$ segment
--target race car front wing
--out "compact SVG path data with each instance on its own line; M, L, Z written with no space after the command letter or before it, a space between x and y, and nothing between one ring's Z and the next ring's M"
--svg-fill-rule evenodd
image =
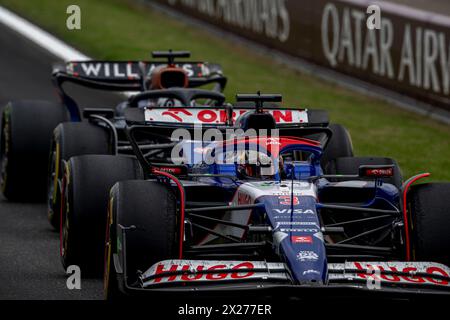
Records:
M328 263L328 279L326 283L297 284L293 281L288 268L286 264L282 263L259 261L231 261L209 260L164 260L153 265L145 272L139 276L141 289L175 288L183 290L190 290L202 288L207 289L210 285L231 287L237 284L268 284L272 286L327 287L345 286L377 290L405 290L424 293L431 291L450 295L450 268L442 264L430 262L372 262L354 261L342 263ZM314 270L308 270L304 272L318 272Z

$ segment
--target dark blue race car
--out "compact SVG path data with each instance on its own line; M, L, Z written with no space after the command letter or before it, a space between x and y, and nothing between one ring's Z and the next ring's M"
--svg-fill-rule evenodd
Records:
M126 124L124 118L124 110L130 106L126 102L106 107L106 102L93 108L83 105L83 93L74 89L86 88L100 90L104 93L97 99L96 103L106 98L105 92L115 97L114 101L123 101L116 93L159 92L175 87L180 88L194 88L207 86L212 90L208 93L196 93L204 98L212 99L225 88L227 79L223 74L220 64L184 60L191 55L186 51L170 51L166 52L154 51L153 55L154 61L73 61L55 65L52 75L55 90L61 101L57 103L37 100L9 102L3 112L1 127L0 159L1 165L0 189L6 198L13 201L41 201L47 197L49 221L55 229L60 229L60 211L62 170L64 163L72 156L86 154L109 154L126 153L131 149L126 139L124 131ZM173 98L159 94L160 99L147 99L146 104L173 106ZM132 105L137 109L143 106Z

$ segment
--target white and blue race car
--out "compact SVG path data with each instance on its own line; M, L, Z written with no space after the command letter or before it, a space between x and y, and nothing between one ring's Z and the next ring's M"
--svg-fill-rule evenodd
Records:
M282 98L278 95L237 95L238 104L182 108L130 108L126 110L127 135L136 157L93 155L70 158L66 168L66 199L70 206L63 218L69 233L77 230L85 236L95 231L99 244L105 243L104 276L106 297L111 298L127 295L163 292L212 292L223 293L229 290L246 290L264 292L275 290L295 295L308 290L342 289L351 294L358 294L363 290L405 295L419 293L450 294L450 256L449 211L450 183L412 184L430 174L424 173L403 182L400 169L395 160L381 157L354 157L349 135L342 126L328 123L327 115L320 111L285 109L275 106ZM62 248L77 264L100 265L97 254L86 254L90 243L79 242L79 247L65 248L68 238L62 233ZM181 100L189 89L172 89L171 94ZM131 98L131 104L149 98L145 92ZM106 228L104 211L107 207Z

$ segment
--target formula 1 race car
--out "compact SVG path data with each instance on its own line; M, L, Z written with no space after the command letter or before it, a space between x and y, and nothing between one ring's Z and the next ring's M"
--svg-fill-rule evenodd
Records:
M71 158L66 165L65 196L68 209L64 210L61 248L64 264L76 263L84 270L97 271L104 265L105 297L113 299L121 296L154 292L225 292L229 290L253 290L278 289L295 294L304 289L372 289L384 292L407 294L423 293L448 294L450 277L449 258L450 247L448 205L446 198L450 196L450 183L430 183L411 186L415 181L429 174L421 174L402 183L401 170L394 159L375 157L354 157L349 135L341 125L331 125L324 111L269 107L265 103L280 103L281 95L237 95L244 107L225 105L185 108L129 108L125 111L126 133L136 157L101 155L88 155ZM131 97L130 104L149 98L147 92ZM106 237L104 262L99 259L104 233ZM172 96L182 101L184 92L170 89ZM173 115L183 115L177 120Z
M136 158L136 154L126 128L125 133L128 139L128 145L121 155L87 155L69 158L62 169L61 190L61 239L60 252L63 266L79 265L85 274L98 274L103 272L103 256L105 236L105 223L109 193L112 186L119 181L146 177ZM225 97L218 92L184 88L145 91L130 97L125 103L124 119L129 123L139 122L142 115L146 114L148 128L155 128L158 132L151 136L139 137L139 148L145 152L145 157L156 162L166 162L170 157L170 148L174 146L171 136L176 128L182 129L186 123L209 124L209 127L226 124L230 129L237 115L253 110L252 104L248 102L240 102L235 106L224 103ZM300 123L305 120L306 113L302 111L281 109L266 104L278 125L287 125L291 123ZM351 142L346 138L346 144L334 150L343 156L352 155ZM175 106L149 105L147 101L162 100L171 98ZM348 134L343 127L334 125L335 134L348 138ZM109 136L114 137L118 136L115 126L109 126ZM112 141L111 149L118 149L119 141ZM198 99L210 101L214 104L198 104ZM320 118L324 113L316 110L313 115ZM185 108L176 107L176 105L189 106ZM143 109L135 106L145 104ZM161 151L162 145L167 149Z
M289 125L277 124L272 113L262 109L263 101L280 101L277 95L238 95L238 100L254 101L257 111L244 113L234 124L242 130L278 129L277 134L238 135L223 140L213 139L205 132L202 141L184 138L175 154L183 159L174 165L155 163L142 152L137 142L143 134L158 134L157 125L133 125L128 130L131 141L147 180L121 181L112 188L109 205L106 253L105 284L107 298L113 298L125 294L152 292L189 292L281 288L290 292L304 288L322 288L371 289L403 294L420 292L450 294L450 267L449 205L450 183L427 183L410 187L415 181L429 174L418 175L402 183L400 169L394 160L386 158L334 157L325 164L320 160L329 147L335 148L349 143L346 136L334 136L324 119L317 119L312 111L302 111L303 122ZM216 128L216 137L225 130L225 126ZM145 120L154 112L148 111Z
M187 58L191 55L188 51L169 52L153 52L153 58L166 60L146 61L72 61L62 65L55 65L52 76L54 84L63 104L41 101L11 101L4 110L1 127L1 185L3 194L7 199L16 201L33 200L43 200L47 194L49 222L56 228L60 228L60 193L63 163L72 156L84 154L113 154L127 152L130 148L125 139L123 113L128 104L120 104L115 108L81 108L62 86L68 83L88 88L112 92L139 92L151 90L163 90L174 87L194 88L206 85L213 85L213 91L222 92L228 80L223 75L220 65L205 62L175 61L180 58ZM151 101L156 104L170 105L173 101L168 97L161 101ZM29 165L29 160L33 160L33 166ZM115 136L110 136L111 132L115 132ZM116 129L111 131L109 127Z

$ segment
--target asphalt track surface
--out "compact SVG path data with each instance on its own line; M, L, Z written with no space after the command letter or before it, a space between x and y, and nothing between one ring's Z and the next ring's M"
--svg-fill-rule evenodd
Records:
M0 194L0 300L5 299L102 299L102 281L98 279L81 279L81 290L68 290L66 284L66 275L59 258L59 233L54 231L47 221L45 204L28 203L28 204L7 202ZM54 57L33 43L21 37L13 31L0 24L0 111L9 100L24 99L41 99L53 101L58 101L51 82L52 63L57 62ZM113 106L118 100L117 96L108 96L102 93L84 90L81 102L83 106L96 107ZM81 90L74 90L78 97Z

